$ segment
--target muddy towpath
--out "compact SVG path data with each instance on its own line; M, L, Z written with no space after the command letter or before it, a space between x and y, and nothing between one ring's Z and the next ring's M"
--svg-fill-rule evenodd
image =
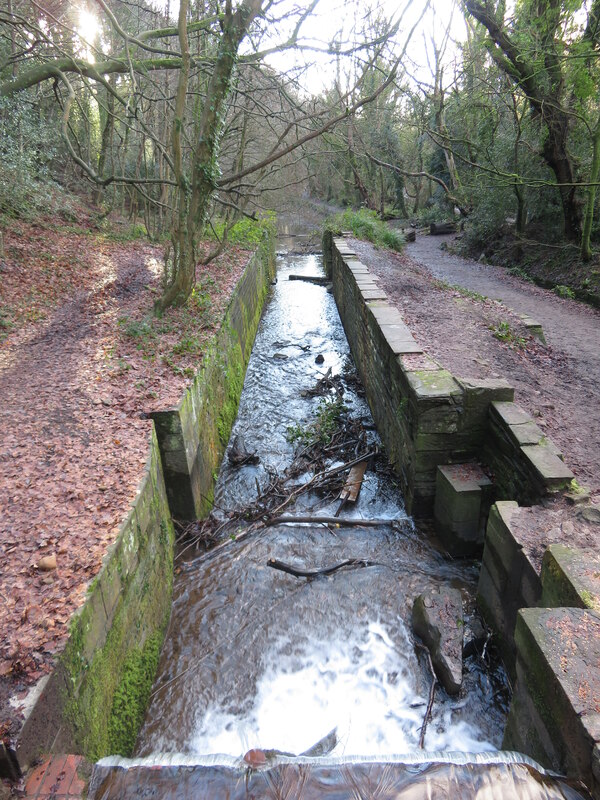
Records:
M596 498L600 495L600 312L575 300L565 299L514 276L502 269L459 257L441 249L441 245L454 237L420 236L400 255L377 249L368 243L353 239L352 244L360 258L379 278L379 283L402 313L416 340L446 368L461 377L505 377L515 388L515 401L536 418L536 422L559 447L580 484L588 488ZM529 334L521 318L522 313L542 324L547 344L543 344Z

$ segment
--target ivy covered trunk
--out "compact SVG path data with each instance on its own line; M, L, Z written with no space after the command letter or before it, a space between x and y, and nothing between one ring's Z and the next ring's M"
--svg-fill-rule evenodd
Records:
M191 180L184 172L181 138L185 109L185 100L190 70L190 62L186 28L188 0L182 0L179 19L179 36L182 54L182 67L180 71L173 132L173 146L175 170L178 187L178 210L171 236L171 247L166 263L167 287L157 306L162 310L170 305L182 305L190 295L195 284L196 264L196 239L204 224L218 175L219 140L226 101L240 45L251 24L261 10L263 0L244 0L233 13L230 2L226 4L222 33L198 126L192 153Z

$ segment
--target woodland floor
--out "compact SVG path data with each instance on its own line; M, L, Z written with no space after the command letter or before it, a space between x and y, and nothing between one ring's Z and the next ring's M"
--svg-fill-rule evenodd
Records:
M588 488L597 500L600 496L600 311L575 300L565 299L510 274L506 270L455 256L441 249L440 245L452 237L421 236L400 255L375 249L372 245L353 239L352 244L359 256L380 279L379 283L402 313L416 340L445 367L460 377L505 377L515 388L515 401L536 418L536 422L559 447L580 484ZM542 323L548 346L543 345L528 335L520 317L523 312ZM493 334L506 335L503 342Z
M78 226L58 227L51 220L33 225L16 221L5 236L5 257L0 262L0 598L3 607L0 631L0 737L17 730L19 713L7 701L11 695L24 699L28 688L53 667L54 655L64 647L70 616L83 602L87 585L98 572L104 556L132 502L146 462L151 424L144 413L176 404L202 360L203 349L218 328L233 288L249 258L249 252L232 246L199 273L199 288L185 308L168 311L161 319L152 316L153 303L160 291L160 261L163 249L140 241L116 241L95 230L89 219L80 219Z
M8 706L9 695L25 698L29 687L52 668L55 654L64 646L69 618L84 600L85 592L132 501L145 464L150 423L145 412L174 405L201 361L203 349L216 330L235 284L248 259L248 252L231 247L200 275L200 288L186 307L156 319L151 305L160 291L160 249L139 241L116 241L94 230L88 219L71 228L15 223L5 238L5 257L0 263L0 594L3 610L0 634L0 735L15 732L19 710ZM580 483L600 497L600 312L527 283L498 268L459 258L440 250L441 238L421 237L400 256L353 239L357 252L375 273L422 346L455 374L465 377L504 376L515 385L515 397L560 448ZM548 341L547 348L528 336L517 313L526 313L541 321ZM56 556L56 569L40 569L41 558ZM508 328L509 336L502 342L492 334Z

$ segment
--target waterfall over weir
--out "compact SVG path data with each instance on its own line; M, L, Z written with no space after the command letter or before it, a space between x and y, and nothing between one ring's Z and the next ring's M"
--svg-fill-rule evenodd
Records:
M338 526L287 523L267 527L204 556L189 548L181 553L176 570L172 616L135 759L104 759L95 767L90 794L96 800L147 798L353 797L574 798L583 796L564 782L545 773L527 758L499 751L507 709L508 689L501 668L485 666L475 653L466 659L461 695L451 698L438 687L421 750L418 746L431 682L425 661L417 658L409 625L413 599L429 587L450 584L462 592L465 609L465 642L472 634L477 564L449 560L440 548L408 518L394 481L386 471L367 470L357 505L342 509ZM232 437L243 436L246 448L260 457L259 463L233 468L225 458L215 492L215 512L226 524L229 513L252 502L274 474L282 474L293 460L294 449L288 440L288 428L309 423L323 399L306 394L330 368L334 376L345 370L349 350L333 299L324 286L288 280L289 274L322 275L317 256L289 257L279 266L278 282L259 328ZM270 558L310 571L355 558L370 565L306 581L267 567ZM378 442L368 407L354 381L344 381L344 403L367 430L369 448ZM288 513L333 516L339 500L312 492L302 495ZM265 766L252 772L241 757L252 748L268 752ZM333 746L324 757L301 756L334 730ZM344 519L390 520L376 527L344 526ZM297 483L310 479L307 473L296 478Z

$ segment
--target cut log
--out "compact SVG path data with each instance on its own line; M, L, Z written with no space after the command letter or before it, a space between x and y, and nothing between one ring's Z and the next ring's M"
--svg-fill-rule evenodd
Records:
M415 230L411 230L407 232L403 232L404 238L405 236L405 241L409 243L417 241L416 240L416 232Z
M455 222L445 222L441 223L430 223L430 235L440 235L452 233L456 232L457 227Z
M394 521L393 519L346 519L333 516L285 516L274 516L264 521L264 526L269 527L281 524L333 524L342 527L347 527L351 526L358 527L374 527L387 526L391 525Z

